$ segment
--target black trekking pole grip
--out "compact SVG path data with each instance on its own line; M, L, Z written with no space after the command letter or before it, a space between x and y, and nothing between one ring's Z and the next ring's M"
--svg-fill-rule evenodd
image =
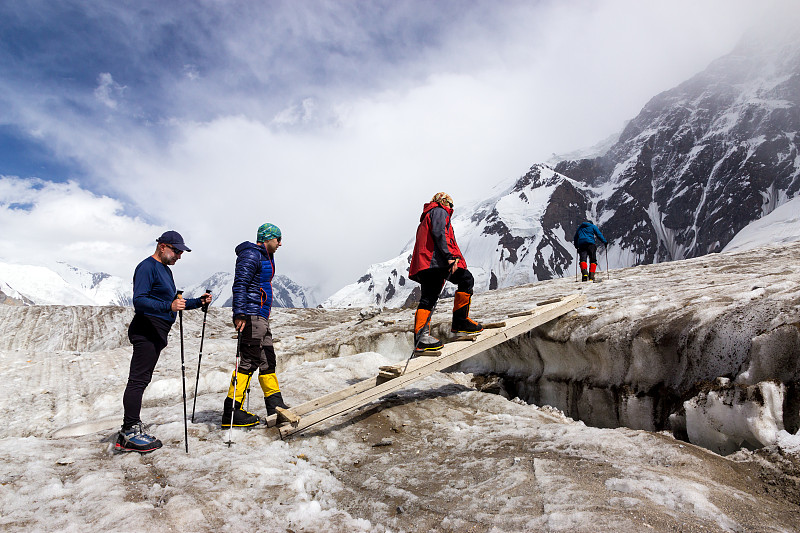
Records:
M204 304L202 308L204 310L199 353L197 372L194 392L193 407L191 419L191 422L194 423L197 396L199 381L200 369L203 350L204 336L207 319L207 316L209 304ZM206 293L211 294L211 289L206 289Z
M207 312L210 305L210 301L209 303L202 304L202 310L205 312ZM212 289L207 289L206 288L205 293L210 294L212 293Z

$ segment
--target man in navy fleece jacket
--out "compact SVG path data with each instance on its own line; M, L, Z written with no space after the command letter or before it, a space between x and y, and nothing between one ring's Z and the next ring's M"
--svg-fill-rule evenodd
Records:
M145 433L140 417L143 392L150 382L161 351L166 347L168 335L179 311L199 308L212 302L211 293L205 293L199 298L186 299L178 298L175 283L169 266L175 264L184 252L190 252L179 233L171 230L158 237L156 251L136 267L133 280L133 299L135 314L128 331L129 340L134 345L127 385L123 397L124 417L115 448L119 451L151 452L161 447L163 443L153 436Z

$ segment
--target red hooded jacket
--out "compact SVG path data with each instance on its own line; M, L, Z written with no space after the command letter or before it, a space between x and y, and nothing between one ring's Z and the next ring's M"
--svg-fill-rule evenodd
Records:
M459 268L467 269L467 265L459 248L454 235L450 221L453 210L449 207L445 207L437 202L430 202L425 204L416 235L416 240L409 271L409 278L417 282L416 276L420 271L432 268L448 268L450 259L456 259Z

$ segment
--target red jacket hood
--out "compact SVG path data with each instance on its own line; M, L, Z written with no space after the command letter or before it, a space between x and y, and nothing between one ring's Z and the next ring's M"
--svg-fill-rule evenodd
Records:
M420 221L421 223L428 212L437 207L443 208L447 212L449 216L452 216L453 210L452 208L441 205L440 203L431 201L431 202L424 204L423 211L420 217Z

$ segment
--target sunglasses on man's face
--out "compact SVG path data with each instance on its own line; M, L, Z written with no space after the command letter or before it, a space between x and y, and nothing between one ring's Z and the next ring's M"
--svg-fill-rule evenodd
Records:
M283 237L280 236L276 237L278 243L281 243L282 238Z
M185 251L181 250L180 250L171 245L168 244L164 244L169 248L177 255L180 255Z

